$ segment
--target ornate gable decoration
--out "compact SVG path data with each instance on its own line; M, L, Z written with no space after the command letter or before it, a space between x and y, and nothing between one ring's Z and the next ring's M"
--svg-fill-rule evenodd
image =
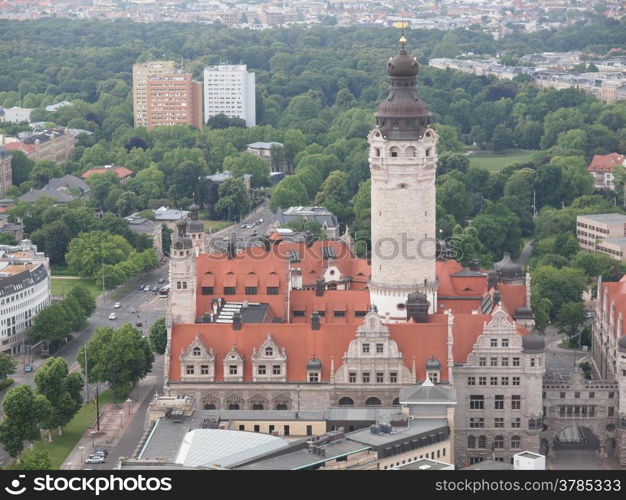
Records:
M374 310L370 310L370 312L365 316L363 324L357 328L357 337L368 337L389 338L389 329L382 321L378 314Z
M200 334L196 333L194 340L181 352L180 357L181 360L186 359L197 359L210 360L214 362L215 356L211 348L207 349L200 338Z
M266 339L261 345L258 351L254 347L253 350L252 358L255 362L263 360L284 361L287 359L285 348L280 348L273 340L271 333L268 333Z
M484 329L483 334L507 334L516 333L516 328L514 323L509 320L506 312L499 306L497 306L490 322L486 324Z
M237 349L236 344L235 345L234 343L232 348L226 355L223 359L224 362L243 362L245 357L241 355Z

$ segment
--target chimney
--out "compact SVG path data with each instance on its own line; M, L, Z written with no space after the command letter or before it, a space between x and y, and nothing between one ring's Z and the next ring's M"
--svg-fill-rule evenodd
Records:
M325 287L325 282L323 278L320 278L316 280L316 289L315 287L316 292L316 296L320 297L324 295Z
M472 259L472 260L469 267L471 271L478 271L479 269L479 263L478 259Z
M497 288L498 282L498 275L497 271L493 270L487 273L487 280L488 288Z
M241 330L242 326L241 315L238 311L233 314L232 327L233 325L233 330Z
M315 238L311 231L310 230L306 230L304 234L305 242L307 248L311 247L313 244L315 240Z
M314 311L312 314L311 319L311 326L312 330L320 330L320 316L318 311Z

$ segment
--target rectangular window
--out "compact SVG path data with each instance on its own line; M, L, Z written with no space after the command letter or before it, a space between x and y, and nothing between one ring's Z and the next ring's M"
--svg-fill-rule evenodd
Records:
M187 365L186 368L186 374L189 375L193 375L195 372L194 366L192 365Z
M305 317L305 311L299 310L294 310L293 312L293 316L296 317Z
M182 287L183 289L187 289L187 282L182 282Z
M273 433L274 429L275 429L275 425L269 425L268 430L270 434Z
M235 287L224 287L224 295L235 295L236 291L235 292Z
M319 382L319 373L317 372L311 372L313 373L309 373L309 382Z
M290 435L290 426L288 425L284 425L284 435L286 436Z
M614 398L614 392L609 392L608 394L608 398L610 399Z
M376 382L379 383L383 383L384 381L384 373L380 372L377 372L376 375Z
M390 372L390 383L397 383L398 381L397 372Z
M267 287L267 295L278 295L279 293L279 288L277 287Z
M479 366L486 366L486 357L480 357L479 360Z
M313 429L312 425L308 425L307 424L306 429L307 436L312 436L313 434Z
M496 357L491 357L490 360L490 366L494 367L498 366L498 358Z
M494 422L494 427L497 428L504 428L504 418L502 417L495 417Z
M475 377L473 376L471 376L467 378L467 385L470 386L475 386Z
M611 406L609 407L608 408L608 415L609 417L613 417L614 415L615 407Z
M501 342L501 346L504 347L509 347L509 339L502 339Z
M364 343L363 345L362 343L362 352L365 353L369 353L370 351L370 345L368 343Z
M589 399L594 399L595 395L595 392L589 392Z
M521 419L520 417L516 417L514 418L513 418L511 426L513 428L521 428Z
M480 410L484 409L484 396L480 395L470 395L470 409L473 410Z
M509 377L501 377L501 385L506 386L510 385L509 384Z
M494 405L494 409L497 410L504 410L504 396L502 395L496 395L495 398Z
M520 384L520 377L512 377L512 385L515 386L519 386Z
M208 375L209 373L209 366L207 365L201 365L201 374L204 375Z
M487 377L480 376L478 380L479 380L479 385L482 386L486 386L487 384Z
M246 295L256 295L257 293L257 287L245 287L245 291Z
M469 427L472 428L484 428L484 418L482 417L470 417L470 423Z
M245 431L245 425L243 424L239 424L239 430L241 431Z
M501 360L501 366L506 367L510 366L509 365L509 358L507 357L503 357Z
M494 339L490 339L490 347L497 347L497 339L493 338Z
M511 409L514 410L520 410L521 408L521 396L519 395L513 395L512 398L511 405Z
M334 311L334 316L337 317L344 317L346 316L346 312L344 311Z
M377 343L376 346L376 353L383 353L384 346L381 344Z
M266 373L266 366L264 365L259 365L258 368L257 373L260 375L265 375Z
M364 383L369 383L370 381L370 376L369 372L363 372L362 377L363 384Z
M202 295L213 295L214 293L214 288L212 287L202 287Z
M580 392L576 391L575 393L574 391L574 398L578 399L579 397L580 399Z
M498 377L490 377L490 385L498 385Z
M349 375L349 383L356 383L356 372L350 372Z
M260 432L260 426L258 425L254 425L254 432Z
M273 365L272 370L273 375L281 375L281 365Z
M355 311L355 317L365 317L367 313L367 311Z
M566 393L564 392L560 392L560 398L562 399L566 398Z
M177 282L177 289L181 289L181 282Z
M518 357L513 357L512 366L518 367L519 365L520 367L520 358Z

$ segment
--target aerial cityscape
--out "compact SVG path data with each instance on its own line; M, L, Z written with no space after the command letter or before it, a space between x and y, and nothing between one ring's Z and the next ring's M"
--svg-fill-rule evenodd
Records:
M430 470L463 471L625 470L626 459L626 3L616 0L510 0L372 1L0 0L0 465L4 470L78 471L271 470Z

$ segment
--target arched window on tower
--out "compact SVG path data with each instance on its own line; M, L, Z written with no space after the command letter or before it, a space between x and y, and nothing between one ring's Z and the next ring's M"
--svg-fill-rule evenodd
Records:
M399 155L399 148L398 148L394 146L392 147L391 147L389 151L391 157L398 157Z
M415 157L416 155L416 148L412 146L410 146L406 148L406 156L409 157Z
M426 157L430 157L432 154L432 148L430 147L426 149L425 153Z

